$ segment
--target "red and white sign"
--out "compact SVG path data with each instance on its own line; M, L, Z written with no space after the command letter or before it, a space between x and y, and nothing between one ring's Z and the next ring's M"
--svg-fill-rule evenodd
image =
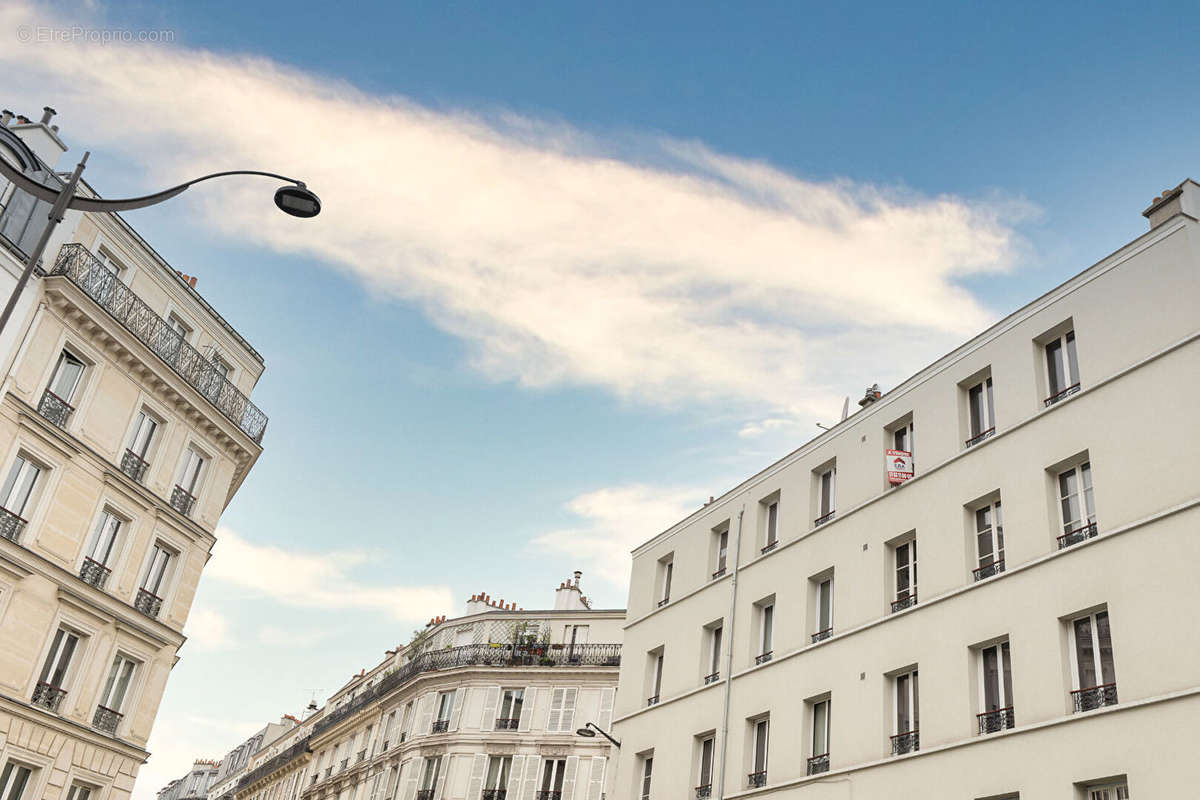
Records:
M886 449L885 466L888 482L896 486L914 477L914 466L912 453L908 451Z

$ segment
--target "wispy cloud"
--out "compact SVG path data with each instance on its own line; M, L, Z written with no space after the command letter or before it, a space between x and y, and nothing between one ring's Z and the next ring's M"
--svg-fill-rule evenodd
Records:
M195 607L190 612L184 631L190 644L195 648L209 652L224 650L233 644L229 622L223 615L211 609Z
M262 59L185 49L116 44L10 45L0 49L6 82L26 108L53 97L67 139L151 166L147 187L230 166L259 165L302 176L324 197L323 215L304 223L277 214L259 184L230 182L194 190L213 229L281 251L306 253L357 276L377 292L418 302L440 327L468 342L472 365L493 377L535 387L562 384L594 385L639 402L663 405L716 401L754 416L829 415L849 386L900 377L916 354L935 356L994 316L960 283L963 278L1009 269L1015 244L1013 207L843 181L815 182L693 143L646 135L609 145L568 126L508 115L430 110L396 96L377 96ZM39 15L19 3L0 11L0 27L10 31Z

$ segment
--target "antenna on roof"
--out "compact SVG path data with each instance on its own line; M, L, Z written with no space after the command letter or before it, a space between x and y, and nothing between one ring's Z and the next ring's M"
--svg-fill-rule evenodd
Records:
M846 420L848 416L849 410L849 405L850 397L846 396L844 400L843 406L840 419L842 421Z

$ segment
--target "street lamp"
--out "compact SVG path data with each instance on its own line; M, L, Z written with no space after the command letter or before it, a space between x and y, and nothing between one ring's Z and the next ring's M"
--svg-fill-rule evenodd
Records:
M619 749L622 744L602 729L597 726L592 722L588 722L585 727L580 728L575 731L576 735L587 738L594 738L598 733Z
M274 178L293 185L279 188L274 195L274 203L283 212L299 218L312 218L321 212L320 199L302 181L273 173L249 170L238 170L213 173L156 193L135 198L119 199L92 198L77 196L75 192L90 153L86 151L64 188L59 191L33 180L0 156L0 174L12 181L17 187L42 200L52 204L49 216L50 221L29 254L25 267L0 317L0 333L2 333L29 278L42 255L54 229L63 219L67 210L113 212L142 208L157 204L176 196L197 183L214 178L235 175L254 175Z

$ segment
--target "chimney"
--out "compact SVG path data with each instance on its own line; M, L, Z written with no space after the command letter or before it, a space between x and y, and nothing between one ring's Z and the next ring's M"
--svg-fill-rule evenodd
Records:
M1143 216L1147 218L1150 224L1150 229L1153 230L1180 214L1184 214L1194 220L1200 219L1200 185L1189 178L1173 189L1166 190L1152 200L1150 207L1143 211Z
M55 109L48 106L43 107L43 115L39 123L43 125L48 125L53 117L56 113Z
M859 402L860 407L865 407L877 401L881 398L882 394L877 383L866 389L864 397Z
M569 579L561 584L555 594L555 610L586 610L590 607L580 588L582 572L574 571L574 581Z
M0 126L7 127L14 116L12 111L8 109L3 109L0 113Z
M49 123L56 113L53 108L46 106L40 121L35 123L23 115L17 115L16 122L11 128L37 156L51 168L55 167L61 155L68 149L57 135L57 131L50 127Z

